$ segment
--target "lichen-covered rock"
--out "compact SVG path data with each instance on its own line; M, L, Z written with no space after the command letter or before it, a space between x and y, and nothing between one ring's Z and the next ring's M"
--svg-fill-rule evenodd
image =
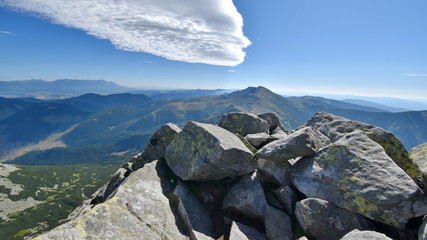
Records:
M261 114L257 116L260 117L260 118L266 120L270 127L270 132L277 128L279 128L285 131L285 129L281 123L278 117L275 113L263 113L265 114Z
M307 236L310 236L315 239L320 240L338 240L347 233L354 229L365 229L369 228L369 224L367 220L360 216L346 210L341 209L326 201L321 199L312 198L308 198L301 201L296 204L295 214L298 221Z
M362 130L368 137L382 146L389 157L411 177L414 178L422 176L417 165L410 159L409 154L402 144L393 134L378 127L364 123L336 116L328 113L321 112L314 115L305 125L310 126L318 130L331 139L333 142L337 141L347 134L356 130Z
M182 130L172 141L166 149L165 159L167 163L174 173L184 180L191 181L208 181L219 180L228 177L234 177L244 175L253 172L256 167L256 162L251 151L241 142L237 136L226 130L214 125L194 122L188 122Z
M421 216L427 213L427 204L421 190L409 176L390 159L381 146L369 138L361 131L357 130L344 136L333 144L324 148L312 156L301 159L293 166L292 179L295 186L308 197L324 199L340 207L394 227L403 228L410 218Z
M423 222L419 228L418 233L418 239L421 240L427 240L427 218L425 218Z
M222 207L225 211L231 214L237 214L249 218L262 220L264 216L267 205L267 202L265 197L264 192L256 172L250 175L242 176L240 180L230 189L228 193L224 199Z
M249 134L261 133L265 133L269 134L270 125L263 119L251 113L232 112L224 115L223 116L218 126L223 128L231 132L236 133L242 136L245 136Z
M270 160L271 161L278 161L283 162L290 159L300 157L313 155L315 151L329 144L330 143L329 139L319 132L309 127L305 127L283 138L268 144L263 147L256 153L256 157Z
M264 234L259 232L258 230L251 227L245 225L241 223L233 222L231 227L230 234L230 240L268 240L267 236Z
M245 139L254 147L257 148L264 144L269 140L270 136L269 134L265 133L258 133L256 134L250 134L246 135Z
M284 186L291 184L291 167L290 163L286 161L282 162L276 162L266 159L261 158L257 160L257 169L262 178L263 178L264 182L268 183L272 183L277 185Z
M294 213L296 203L298 199L296 193L288 186L284 186L286 187L279 187L279 188L272 191L273 193L276 197L281 203L285 208L286 213L292 216Z
M381 233L380 233L373 231L359 231L358 229L354 229L354 230L345 235L341 240L384 240L392 240L392 239Z
M292 240L293 238L292 228L291 221L290 217L285 213L270 206L267 206L266 212L265 215L265 222L266 234L269 240Z
M208 208L199 201L189 190L180 180L174 191L174 193L178 199L179 202L178 207L178 211L180 215L183 220L189 234L191 240L207 240L216 239L214 236L213 226L214 224Z
M163 159L165 156L165 152L166 148L174 138L181 130L179 127L172 123L168 123L160 127L151 137L149 141L145 147L142 153L141 153L132 159L132 163L134 163L134 170L142 167L145 163L150 162L154 160Z
M102 203L97 205L88 212L40 236L34 239L109 239L156 239L160 240L171 239L188 239L178 228L176 224L177 219L171 209L168 198L163 194L171 190L169 184L169 175L167 167L163 162L154 161L154 162L147 164L142 168L132 173L117 189L113 197Z
M427 143L423 143L423 144L417 146L411 149L409 153L410 153L410 157L412 158L424 175L427 175Z

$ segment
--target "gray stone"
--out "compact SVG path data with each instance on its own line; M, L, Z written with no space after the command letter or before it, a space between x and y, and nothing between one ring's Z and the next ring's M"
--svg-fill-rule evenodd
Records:
M414 162L419 168L423 175L427 175L427 142L422 144L421 144L413 148L409 151L410 155Z
M283 138L276 141L270 143L266 145L262 148L256 153L256 157L261 158L268 159L272 161L279 161L283 162L288 160L294 158L313 155L315 151L329 144L330 143L329 139L319 132L314 130L310 127L306 127L295 132Z
M281 211L269 206L268 205L266 210L265 217L265 222L266 234L269 240L292 240L293 238L292 228L291 221L290 217L288 215Z
M265 192L265 196L268 203L270 205L276 208L281 210L285 210L285 209L284 205L280 202L274 194L275 193L269 192Z
M335 142L337 141L347 134L356 130L362 130L368 137L382 146L389 157L412 178L415 179L422 176L422 175L417 166L409 156L409 154L402 144L393 134L378 127L364 123L336 116L328 113L321 112L314 115L305 125L310 126L318 130ZM427 179L424 179L425 182Z
M367 229L369 225L366 219L349 211L341 209L326 201L321 199L312 198L308 198L297 203L295 213L297 220L307 236L310 236L318 240L337 240L344 236L345 234L354 229Z
M231 227L230 234L230 240L268 240L267 236L265 234L261 233L256 229L252 228L241 223L233 222Z
M264 133L269 134L270 127L268 122L251 113L232 112L224 115L223 116L218 126L223 128L231 132L239 134L244 137L249 134Z
M263 189L256 172L251 175L242 176L240 180L230 189L228 193L224 199L222 208L227 212L234 214L235 213L254 219L258 219L262 220L264 216L267 204Z
M178 207L178 211L180 215L183 220L189 234L191 240L209 240L214 239L213 225L212 218L210 214L209 209L198 200L188 189L180 180L173 193L177 196L179 202Z
M154 239L158 240L171 239L187 239L188 237L181 233L176 224L177 219L174 215L169 204L169 199L162 193L170 191L167 166L162 162L155 161L147 164L142 168L132 173L117 189L113 196L103 203L97 205L88 212L68 222L63 224L44 234L34 239L125 239Z
M392 239L381 233L380 233L373 231L359 231L358 229L354 229L354 230L345 235L341 240L384 240L392 240Z
M254 147L257 148L260 146L264 144L269 140L270 136L269 134L265 133L259 133L255 134L250 134L246 135L245 139Z
M275 113L263 113L265 114L261 114L257 116L260 117L260 118L266 120L270 127L270 132L277 128L279 128L283 130L284 131L285 129L281 123L278 117Z
M285 186L291 184L291 170L292 172L291 165L287 161L281 162L276 162L266 159L261 158L257 160L257 168L260 174L264 181L264 182L276 184L281 186Z
M272 136L269 136L273 139L278 140L278 139L286 137L288 134L279 127L271 131L270 135Z
M141 167L146 163L155 160L163 159L165 156L165 152L166 148L174 138L181 130L179 127L172 123L168 123L160 127L151 137L149 141L142 152L132 159L132 163L134 163L133 170L137 169Z
M410 218L421 216L427 213L426 201L421 190L409 176L391 160L380 145L370 139L361 131L358 130L345 136L333 144L322 149L313 156L301 159L293 166L292 179L295 186L308 197L325 199L335 205L377 221L402 229Z
M418 239L421 240L427 240L427 218L425 218L418 231Z
M210 181L219 180L228 177L232 177L241 176L253 172L256 167L256 162L251 151L241 142L237 136L226 130L214 125L194 122L188 122L181 132L175 137L166 149L165 159L167 163L174 173L184 180L189 181Z
M286 213L292 216L294 214L295 208L296 203L298 199L296 193L288 186L284 186L286 187L279 187L279 188L272 191L273 193L276 197L281 203L285 208Z

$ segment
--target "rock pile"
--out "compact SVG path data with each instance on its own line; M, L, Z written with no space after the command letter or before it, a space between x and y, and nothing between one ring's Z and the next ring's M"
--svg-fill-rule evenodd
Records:
M300 239L417 239L418 229L421 240L426 234L426 222L422 223L422 217L427 214L427 200L420 187L423 183L422 175L401 144L392 134L376 127L325 113L318 113L303 126L291 133L285 130L276 116L271 113L259 115L244 113L230 113L223 116L218 126L190 121L181 129L173 124L167 124L154 133L144 151L120 169L110 182L96 192L94 196L73 212L68 222L36 238L41 239L201 239L230 239L234 240L255 239L285 240Z

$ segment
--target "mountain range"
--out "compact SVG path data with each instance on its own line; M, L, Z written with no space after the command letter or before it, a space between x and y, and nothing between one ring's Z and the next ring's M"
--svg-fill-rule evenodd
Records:
M395 113L379 108L318 97L285 97L275 93L264 87L250 87L243 90L227 93L217 90L221 95L202 96L184 99L149 97L143 94L133 94L129 93L102 95L92 93L64 99L52 100L41 100L0 98L0 106L6 106L0 109L0 152L1 160L16 163L42 165L57 165L77 163L90 163L106 161L115 161L128 157L142 149L151 133L160 126L171 121L181 126L191 120L212 123L217 123L223 114L229 112L251 112L258 114L269 112L276 112L286 129L292 129L298 127L318 112L328 112L351 119L377 125L396 134L408 149L427 141L427 111L411 111ZM175 91L172 96L182 95Z

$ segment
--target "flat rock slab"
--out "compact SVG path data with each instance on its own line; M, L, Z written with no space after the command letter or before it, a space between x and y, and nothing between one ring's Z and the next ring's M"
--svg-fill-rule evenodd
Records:
M168 200L163 193L166 189L168 182L165 163L155 161L147 164L142 168L132 173L120 186L114 196L105 202L97 205L88 212L34 239L133 239L137 240L144 239L154 239L158 240L173 239L189 239L176 226L177 219L172 211Z
M317 152L314 156L303 158L293 165L292 179L296 187L308 197L324 199L340 207L372 219L395 227L402 228L406 225L408 219L426 214L427 208L422 191L408 175L392 161L381 146L369 138L360 130L348 134L333 144Z
M188 122L182 130L172 141L166 149L165 159L167 163L174 173L184 180L189 181L214 181L229 177L241 176L253 172L256 167L256 162L252 153L239 139L236 135L226 130L214 125L194 122Z
M356 229L355 229L344 236L341 240L384 240L392 240L392 239L381 233L380 233L373 231L360 231Z

